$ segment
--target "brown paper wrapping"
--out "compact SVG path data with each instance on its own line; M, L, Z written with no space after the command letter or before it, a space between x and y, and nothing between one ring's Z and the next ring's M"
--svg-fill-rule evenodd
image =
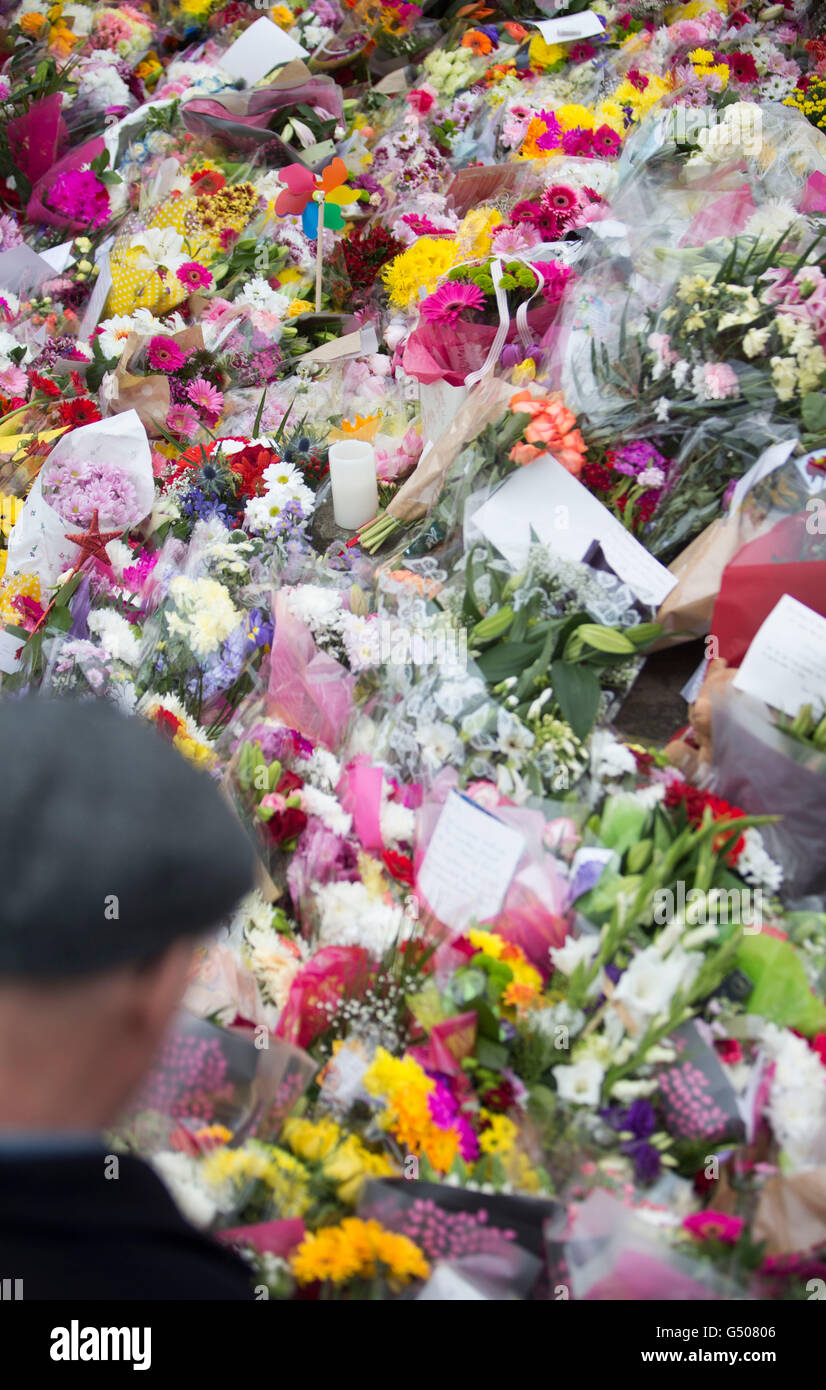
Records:
M136 375L128 370L150 335L132 332L127 339L122 355L113 375L113 393L108 403L108 414L115 414L135 409L149 437L160 437L161 432L158 426L163 426L171 403L168 378L160 374ZM201 350L204 346L201 325L195 325L168 337L184 351Z
M438 498L448 471L464 447L488 425L500 418L514 389L511 384L492 377L477 383L447 429L420 460L414 472L398 491L387 508L387 514L405 524L423 518Z
M789 1176L778 1175L768 1178L762 1189L754 1222L753 1237L755 1241L766 1240L766 1255L775 1256L807 1251L813 1247L826 1243L826 1167L820 1167Z
M716 519L669 565L670 572L678 577L678 583L665 599L656 616L656 620L663 625L670 636L664 637L651 650L658 650L708 633L715 601L720 588L723 571L742 546L759 535L761 527L741 511L736 516Z

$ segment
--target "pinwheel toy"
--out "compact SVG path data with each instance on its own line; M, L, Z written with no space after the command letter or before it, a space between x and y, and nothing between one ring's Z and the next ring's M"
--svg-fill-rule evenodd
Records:
M335 231L345 225L341 207L356 201L356 194L346 184L348 172L342 158L336 157L322 171L318 178L302 165L294 164L279 170L279 178L286 186L276 200L275 211L278 216L301 215L304 233L310 239L317 239L318 244L316 268L316 312L321 310L322 233L325 226Z

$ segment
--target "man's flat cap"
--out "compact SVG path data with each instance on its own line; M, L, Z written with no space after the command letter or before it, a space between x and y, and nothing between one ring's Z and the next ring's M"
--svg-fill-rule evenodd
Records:
M218 922L252 886L254 854L244 830L208 775L192 766L147 723L121 715L104 702L25 698L0 701L0 976L67 978L150 957L180 937L197 936Z

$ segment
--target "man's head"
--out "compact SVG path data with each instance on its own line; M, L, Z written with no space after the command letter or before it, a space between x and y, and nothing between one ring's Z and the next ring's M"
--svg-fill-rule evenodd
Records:
M151 728L100 703L27 699L0 703L0 874L0 1128L25 1130L93 1128L111 1121L146 1071L183 992L193 946L252 885L253 852L240 825L208 776L195 770Z

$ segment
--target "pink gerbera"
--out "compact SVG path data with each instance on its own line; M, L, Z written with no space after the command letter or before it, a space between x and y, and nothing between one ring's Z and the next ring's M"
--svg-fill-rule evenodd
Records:
M544 204L559 212L569 211L577 205L577 196L571 188L565 185L552 185L546 189L542 200Z
M204 377L197 377L187 386L187 396L196 408L204 412L207 416L217 418L223 409L224 401L223 393L213 386Z
M614 157L619 153L622 143L621 137L608 124L603 124L594 133L594 147L596 151L609 157Z
M448 282L440 287L423 301L420 307L421 315L430 322L438 324L455 324L466 310L483 308L485 303L484 294L477 285L457 282Z
M193 292L201 288L210 288L213 282L212 274L206 267L196 262L188 262L179 267L176 273L177 277L189 292Z
M196 414L192 407L185 405L171 405L166 417L166 427L173 433L179 434L187 438L194 438L199 428L199 422Z
M157 336L150 341L147 353L148 363L154 370L166 373L175 371L183 365L186 359L186 354L169 337Z
M716 1211L705 1211L694 1213L684 1218L681 1225L698 1239L714 1239L729 1244L734 1244L739 1239L745 1223L742 1218Z

